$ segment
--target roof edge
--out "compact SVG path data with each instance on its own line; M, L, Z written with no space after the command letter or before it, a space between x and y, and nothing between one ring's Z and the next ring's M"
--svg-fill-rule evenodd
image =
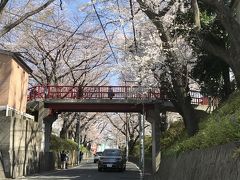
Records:
M10 56L26 71L30 74L33 72L31 68L26 64L20 56L20 53L13 52L6 50L0 49L0 54L2 54Z

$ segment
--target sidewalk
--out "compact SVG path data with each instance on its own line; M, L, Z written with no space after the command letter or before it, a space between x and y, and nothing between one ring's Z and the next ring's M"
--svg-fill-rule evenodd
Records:
M64 171L66 170L75 168L82 165L83 164L90 162L91 162L91 161L90 157L89 159L83 159L79 165L68 165L68 168L67 169L57 168L54 170L46 171L38 173L32 174L31 175L18 177L17 179L25 179L32 176L42 176L54 173L56 172L56 173L60 171ZM2 180L1 177L0 180Z

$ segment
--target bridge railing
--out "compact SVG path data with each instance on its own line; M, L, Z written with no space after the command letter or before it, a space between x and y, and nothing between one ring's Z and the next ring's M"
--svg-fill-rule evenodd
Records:
M114 94L113 99L146 99L153 100L157 99L166 100L171 100L167 95L166 90L164 91L157 88L152 88L150 89L146 87L133 86L83 86L85 87L77 86L66 86L38 85L40 86L35 86L29 89L28 100L41 99L109 99L109 87L111 87ZM207 99L201 95L199 91L191 91L190 93L192 104L200 105L200 104L204 105L208 105Z
M191 102L192 104L197 105L206 105L210 104L208 102L208 98L207 96L203 96L200 92L200 91L191 90L190 92Z
M109 97L109 88L110 86L89 86L82 87L74 86L35 86L29 89L29 91L28 100L37 99L45 99L43 98L52 99L108 99ZM155 99L160 98L160 92L158 88L155 88L150 90L146 88L142 87L134 86L111 86L111 87L112 90L114 94L113 99L125 99L129 98L138 99Z

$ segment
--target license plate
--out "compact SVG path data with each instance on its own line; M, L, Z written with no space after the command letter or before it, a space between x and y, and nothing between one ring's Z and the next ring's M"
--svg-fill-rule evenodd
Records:
M107 168L108 166L109 168L112 167L112 164L107 164Z

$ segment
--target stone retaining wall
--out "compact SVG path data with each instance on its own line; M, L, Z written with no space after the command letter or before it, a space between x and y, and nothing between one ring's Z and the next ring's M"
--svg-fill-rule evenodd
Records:
M25 119L20 116L0 116L0 151L2 156L1 165L4 170L6 177L10 177L12 178L36 172L38 169L39 154L40 150L42 134L42 129L36 121Z
M53 170L60 167L60 153L48 152L43 152L42 143L43 134L43 130L42 123L36 122L32 119L17 115L16 113L12 113L8 116L6 116L6 112L0 111L0 179L7 178L15 178L28 175L35 173L46 171ZM70 154L69 165L72 166L78 164L78 157L77 152L71 152ZM45 114L40 114L41 117Z
M152 172L152 159L150 158L146 158L145 156L144 166L144 170L146 174L151 174ZM129 161L135 164L139 167L140 167L140 162L139 158L133 156L129 156L128 162Z
M0 151L0 179L5 177L4 167L3 166L3 161L2 154Z
M159 171L154 175L145 177L146 180L235 180L240 179L240 158L233 158L234 149L238 148L236 143L229 143L231 144L222 145L210 148L203 150L197 150L183 153L178 156L163 158L161 162Z

